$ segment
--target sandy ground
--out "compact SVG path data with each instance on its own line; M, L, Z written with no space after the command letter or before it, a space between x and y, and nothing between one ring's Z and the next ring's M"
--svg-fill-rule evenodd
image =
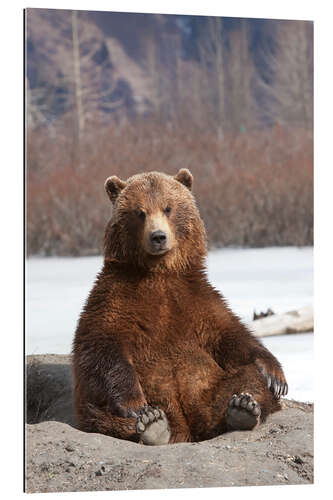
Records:
M82 491L206 487L254 485L308 484L313 482L313 405L283 400L283 410L269 417L266 423L251 432L232 432L202 443L184 443L173 445L149 447L97 434L87 434L76 429L72 406L70 357L63 355L28 356L29 366L36 366L27 376L28 408L26 434L26 492Z

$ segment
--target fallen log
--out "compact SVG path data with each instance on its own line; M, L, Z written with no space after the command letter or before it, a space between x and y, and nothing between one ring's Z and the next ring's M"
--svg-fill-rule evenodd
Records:
M261 337L286 334L290 334L312 332L314 328L314 321L313 306L308 306L300 309L268 316L248 323L248 326L252 332L257 337Z

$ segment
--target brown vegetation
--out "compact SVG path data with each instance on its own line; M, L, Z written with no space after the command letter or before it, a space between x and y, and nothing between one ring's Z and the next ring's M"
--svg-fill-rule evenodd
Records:
M70 123L62 123L57 127L32 130L28 133L27 142L28 167L27 172L27 246L29 254L57 255L75 255L96 254L101 252L104 229L110 214L109 202L103 188L105 179L111 174L125 179L138 172L155 170L173 174L183 167L189 168L194 176L194 191L200 211L206 225L210 247L230 246L309 245L313 244L313 152L312 133L305 130L276 127L265 131L259 130L238 135L226 134L221 142L217 136L186 123L177 125L159 124L151 119L120 126L115 123L85 132L81 155L81 168L76 168L73 156L73 133Z
M183 34L173 16L102 13L102 17L92 13L29 8L27 19L27 39L29 43L26 84L27 120L27 230L29 254L56 255L74 255L95 254L101 252L104 229L109 216L108 202L103 189L104 179L113 174L125 178L135 173L154 170L173 173L186 166L194 175L194 192L207 229L210 247L226 246L311 245L313 241L313 43L312 22L264 20L260 29L249 20L208 17L192 24L195 49L184 51ZM260 35L254 48L254 33Z

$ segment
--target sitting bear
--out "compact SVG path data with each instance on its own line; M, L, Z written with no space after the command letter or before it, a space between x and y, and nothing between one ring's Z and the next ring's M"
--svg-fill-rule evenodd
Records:
M277 360L250 332L229 308L222 295L211 286L206 277L205 261L207 253L205 229L191 191L193 177L187 169L181 169L175 177L156 172L135 175L124 181L115 176L109 177L104 184L113 206L112 216L106 228L104 243L104 265L89 296L79 320L73 345L74 401L79 429L90 432L97 432L116 437L152 445L206 440L231 430L252 430L271 413L280 409L279 397L287 393L288 388L281 366Z

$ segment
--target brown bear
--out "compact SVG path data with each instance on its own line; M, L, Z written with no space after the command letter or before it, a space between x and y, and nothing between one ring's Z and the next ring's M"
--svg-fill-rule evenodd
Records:
M205 440L230 430L252 429L270 413L280 409L279 398L287 393L288 388L281 366L274 356L256 339L227 305L222 295L211 286L206 277L205 260L207 254L205 229L191 191L193 175L186 169L182 169L174 177L156 172L134 175L125 182L114 176L106 180L105 187L113 205L113 213L106 229L104 243L104 264L86 303L78 324L73 345L74 393L76 414L80 429L152 445Z

